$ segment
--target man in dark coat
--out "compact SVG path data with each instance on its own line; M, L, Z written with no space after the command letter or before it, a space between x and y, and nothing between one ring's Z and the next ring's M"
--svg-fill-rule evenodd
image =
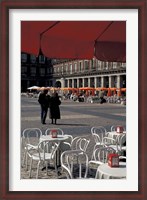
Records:
M60 99L59 98L58 93L55 92L51 97L50 100L50 115L49 116L51 120L52 118L52 124L53 124L55 120L55 125L57 123L57 119L58 119L62 118L60 116L60 110L59 106L61 103Z
M41 109L41 123L43 124L47 124L45 123L48 110L49 106L50 97L48 94L47 96L48 90L44 90L39 96L38 101L40 103Z

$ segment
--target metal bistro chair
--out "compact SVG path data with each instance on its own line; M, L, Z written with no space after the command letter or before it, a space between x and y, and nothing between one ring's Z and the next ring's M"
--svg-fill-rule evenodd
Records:
M80 150L84 152L86 152L88 146L90 141L91 140L84 137L76 137L72 140L71 145L71 150Z
M27 154L29 149L30 152L30 150L34 151L32 150L37 149L37 146L39 142L40 136L42 136L42 131L38 128L27 128L23 130L22 135L21 145L22 147L22 151L24 151L23 161L22 162L22 166L24 166L26 162L26 168L27 170L28 162L28 156ZM30 146L26 146L29 144L30 144Z
M73 179L77 178L81 179L82 178L86 178L88 173L88 157L86 153L85 152L81 152L81 150L70 150L68 151L64 151L61 155L61 162L62 172L65 172L67 178L69 179Z
M120 156L121 155L125 152L126 152L126 134L120 133L122 134L119 134L116 138L116 139L111 138L109 137L105 137L103 138L103 142L105 147L111 147L116 150L116 154L117 152Z
M62 129L58 128L48 128L47 130L46 128L45 135L51 135L52 133L52 131L56 130L58 136L59 135L64 135L64 131ZM54 149L54 144L53 147Z
M98 126L96 127L92 127L91 130L92 135L94 139L96 146L97 144L102 145L103 141L103 139L107 134L107 133L106 129L102 126Z
M107 130L102 126L98 126L96 127L92 127L91 130L92 136L95 142L94 148L93 149L93 153L95 149L95 148L102 147L104 146L103 142L103 138L107 136ZM93 155L92 153L92 157L93 159Z
M40 165L42 164L44 168L44 164L45 164L46 168L46 175L48 171L48 166L50 162L53 162L57 176L58 178L58 171L56 161L56 152L59 146L59 144L55 143L54 147L53 149L51 145L49 144L52 143L52 142L48 140L43 140L45 141L41 141L38 145L36 151L32 152L34 153L28 151L28 154L31 159L30 166L29 178L31 178L32 173L32 169L33 161L37 161L38 162L37 164L37 168L36 179L38 178ZM28 144L27 147L31 147L32 146ZM48 148L51 147L50 149Z
M107 162L108 160L108 154L111 153L116 153L115 149L114 149L110 147L98 147L100 146L96 147L93 153L93 157L92 158L89 162L89 169L94 168L92 169L97 169L99 165L100 165ZM96 175L97 177L97 174Z
M59 149L60 147L61 152L68 150L71 150L71 144L73 140L73 136L72 135L68 135L67 134L65 135L69 137L68 138L66 141L64 141L61 143Z

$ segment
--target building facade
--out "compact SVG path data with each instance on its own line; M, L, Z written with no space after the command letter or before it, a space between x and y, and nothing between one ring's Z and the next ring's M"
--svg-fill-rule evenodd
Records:
M35 85L41 87L53 86L54 87L62 87L60 88L69 87L75 88L86 87L91 87L95 88L99 87L114 88L112 87L119 88L126 88L126 63L108 62L103 62L98 60L94 58L91 60L65 60L49 59L42 55L36 56L23 53L21 55L21 91L24 92L28 89L27 88Z
M26 92L28 87L34 86L35 85L40 87L53 86L53 66L51 61L52 60L47 58L42 55L40 55L37 57L36 57L33 55L22 53L21 56L21 90L22 92Z
M67 60L69 61L63 60L56 60L53 65L54 72L53 75L54 79L56 79L56 86L59 87L70 87L74 88L85 87L91 87L95 88L99 87L114 88L112 87L119 88L126 88L126 63L110 62L103 62L94 58L91 60Z

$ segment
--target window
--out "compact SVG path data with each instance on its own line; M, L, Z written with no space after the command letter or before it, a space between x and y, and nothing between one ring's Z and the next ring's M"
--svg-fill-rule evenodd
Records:
M54 66L53 70L55 74L56 72L56 68Z
M70 74L72 74L72 64L70 64Z
M108 66L109 63L107 62L105 62L105 68L107 71L109 67Z
M39 55L39 63L45 63L45 57L43 55Z
M36 67L31 67L30 70L31 76L35 76L36 74Z
M68 73L68 65L66 65L66 73Z
M89 68L88 61L84 61L85 70L88 70Z
M81 73L82 69L82 62L80 62L79 65L79 70Z
M23 54L22 52L21 57L21 61L22 63L26 63L27 61L27 54Z
M40 68L40 76L45 76L45 68Z
M36 61L36 56L32 55L30 57L31 63L35 63Z
M77 72L77 63L74 63L74 71Z
M47 74L51 74L53 72L53 68L49 67L48 69L47 67Z
M93 69L97 68L95 67L96 65L96 61L93 57L92 61L92 65L91 68Z
M121 63L121 67L124 68L126 68L126 63Z
M113 69L116 69L117 67L117 62L113 62Z
M64 67L62 65L62 75L64 72Z
M97 65L97 66L100 71L101 67L101 61L98 60Z
M23 66L21 68L21 72L22 74L26 74L27 72L27 67Z

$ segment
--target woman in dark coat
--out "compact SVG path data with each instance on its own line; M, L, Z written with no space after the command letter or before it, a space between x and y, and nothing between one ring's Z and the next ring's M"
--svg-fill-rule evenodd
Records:
M54 93L52 97L50 99L50 112L49 116L51 120L52 118L52 125L54 121L56 125L57 119L58 119L62 118L60 116L60 110L59 106L61 103L60 99L59 98L58 93Z

